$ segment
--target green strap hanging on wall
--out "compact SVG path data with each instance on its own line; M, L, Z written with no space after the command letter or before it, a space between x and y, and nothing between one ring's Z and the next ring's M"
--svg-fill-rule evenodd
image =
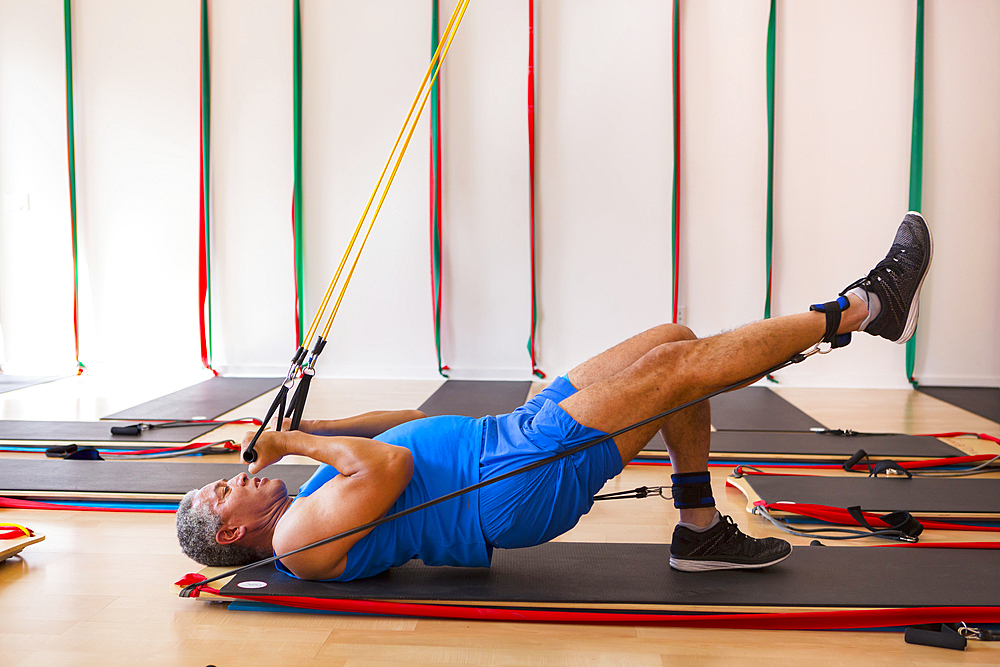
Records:
M776 15L776 0L771 0L768 27L766 53L766 85L767 107L768 149L765 246L766 250L766 292L764 308L764 319L771 318L772 272L773 229L774 119Z
M71 0L64 0L64 28L66 84L67 145L72 244L74 280L73 317L75 355L78 375L86 368L80 360L79 321L79 267L75 160L75 146L73 92L72 45Z
M924 0L917 0L916 11L916 33L915 56L914 90L911 146L909 197L908 208L912 211L921 212L923 160L923 83L924 61ZM913 377L915 362L915 347L916 331L906 344L906 377L915 389L919 383Z
M201 1L200 85L201 134L200 138L201 158L200 222L199 237L199 318L201 358L204 367L215 372L212 366L212 347L210 265L210 137L211 100L209 32L208 15L208 0Z
M309 341L302 341L302 325L304 321L303 274L303 266L302 149L302 58L301 35L301 17L300 0L294 0L293 21L293 153L294 175L293 204L293 233L295 272L295 295L296 299L295 322L296 341L304 347L308 346Z
M766 50L766 91L768 143L765 244L766 264L766 289L764 309L764 318L768 320L771 316L772 283L773 269L773 196L774 174L774 132L775 76L776 26L776 0L771 0L770 6ZM767 381L778 383L773 375L768 375Z
M676 324L678 320L679 292L679 261L680 257L679 240L680 206L680 123L680 55L679 44L680 40L679 27L680 0L674 0L673 7L672 62L672 70L673 84L672 88L673 108L673 176L671 216L673 269L672 274L672 322Z
M442 220L441 211L442 207L440 109L440 77L436 77L432 86L430 100L431 105L430 132L430 203L432 299L435 341L439 374L447 378L445 371L450 369L442 363L441 344L442 276L442 251L441 236ZM440 38L439 31L439 0L432 0L431 49L432 58L436 52Z

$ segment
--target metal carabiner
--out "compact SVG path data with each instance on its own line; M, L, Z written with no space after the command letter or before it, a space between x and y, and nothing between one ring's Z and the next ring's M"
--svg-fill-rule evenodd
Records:
M978 640L981 639L981 630L977 628L973 628L969 626L964 622L961 622L959 628L957 628L959 634L964 637Z

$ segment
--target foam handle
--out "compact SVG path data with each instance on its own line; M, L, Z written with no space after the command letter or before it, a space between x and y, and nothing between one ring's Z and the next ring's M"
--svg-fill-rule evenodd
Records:
M859 449L848 461L843 464L843 469L846 471L851 471L854 466L867 457L867 453L863 449Z
M141 431L140 425L136 424L135 425L123 426L111 426L111 435L139 435Z

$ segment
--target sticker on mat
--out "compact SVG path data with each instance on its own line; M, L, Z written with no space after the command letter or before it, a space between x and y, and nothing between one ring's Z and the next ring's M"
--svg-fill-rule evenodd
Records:
M262 581L244 581L237 584L238 588L249 589L257 589L262 588L267 586L267 583Z

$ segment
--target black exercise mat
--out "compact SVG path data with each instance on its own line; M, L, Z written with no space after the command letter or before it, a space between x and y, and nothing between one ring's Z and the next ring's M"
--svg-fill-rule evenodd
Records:
M267 564L239 574L221 589L221 595L284 596L336 599L364 599L502 603L531 607L549 604L569 604L600 609L602 605L653 605L733 607L876 607L997 606L1000 592L995 573L1000 563L1000 552L991 550L890 548L797 547L786 561L764 570L683 573L669 568L669 545L572 543L556 542L525 549L495 550L492 568L427 567L417 560L371 578L347 583L301 581L288 576ZM240 581L265 582L265 587L239 588Z
M767 387L748 387L739 390L718 395L711 399L712 424L716 430L763 431L790 431L805 432L813 428L825 428L822 424L806 414Z
M921 385L918 389L919 391L993 421L1000 423L1000 388L982 387L940 387L934 386L930 387Z
M711 456L715 458L730 458L748 455L755 457L773 455L784 460L800 457L835 457L845 460L862 448L873 458L923 459L965 456L966 453L934 437L897 434L847 437L809 432L716 431L711 434ZM659 432L638 457L663 458L666 453L666 445Z
M190 490L224 478L229 479L246 470L246 466L238 463L202 463L139 461L97 461L50 459L2 459L0 463L0 495L15 495L19 492L59 492L121 494L149 493L182 495ZM317 465L289 465L271 465L256 476L282 479L292 495L315 472Z
M116 446L133 444L140 445L146 443L187 443L216 428L221 424L194 424L186 426L141 431L139 435L111 435L111 427L132 425L137 422L112 422L108 421L88 422L59 421L51 422L16 420L0 420L0 441L78 441L111 443Z
M870 478L866 476L838 477L779 475L747 475L744 479L759 496L768 503L779 502L826 505L843 508L859 506L866 511L891 511L902 510L917 514L972 515L1000 515L1000 479L940 478Z
M479 418L488 415L506 414L511 412L525 403L532 384L530 381L484 381L448 380L418 408L429 416L455 415Z
M282 383L282 378L262 378L226 377L218 376L200 383L102 418L139 421L207 419L215 419L277 387Z
M64 376L14 376L0 373L0 393L5 393L28 387L51 382L62 378Z

